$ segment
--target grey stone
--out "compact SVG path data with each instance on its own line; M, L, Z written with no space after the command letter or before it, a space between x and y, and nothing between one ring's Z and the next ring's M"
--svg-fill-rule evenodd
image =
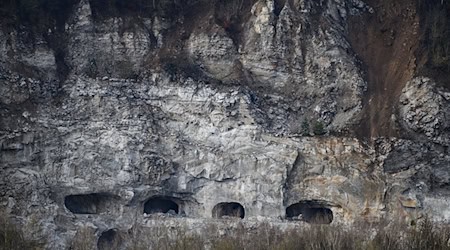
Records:
M96 20L88 0L81 0L64 26L67 37L64 60L70 70L65 78L58 78L55 53L42 37L37 37L38 44L26 44L15 31L10 34L0 28L0 53L14 58L0 58L0 209L24 222L35 220L44 227L42 233L49 235L49 249L66 249L79 228L85 226L98 231L114 228L125 233L137 226L149 228L165 225L171 228L184 223L191 230L206 231L209 225L217 226L219 231L243 225L250 229L267 222L284 230L302 226L303 217L293 218L297 223L285 221L287 206L300 203L319 205L333 213L333 224L350 224L361 219L373 221L402 212L412 216L427 211L440 220L449 222L450 173L449 140L449 93L437 87L431 78L417 77L410 81L402 91L395 122L401 123L406 138L371 138L371 144L354 137L352 130L359 122L367 84L359 64L346 37L348 16L374 10L359 0L329 0L321 7L326 26L311 27L317 6L313 0L288 1L277 15L273 0L258 0L245 14L237 35L206 14L193 21L156 12L153 17L139 17L140 24L128 29L123 25L129 21L126 17L108 17ZM213 209L219 203L239 203L245 210L244 220L213 220ZM144 214L145 203L155 197L167 199L159 206L170 206L169 214L181 215ZM319 137L302 136L301 125L306 119L311 126L317 121L324 125L328 135ZM16 69L17 64L31 66L34 73L30 75ZM66 199L73 196L82 199L73 206ZM189 6L197 1L186 1Z

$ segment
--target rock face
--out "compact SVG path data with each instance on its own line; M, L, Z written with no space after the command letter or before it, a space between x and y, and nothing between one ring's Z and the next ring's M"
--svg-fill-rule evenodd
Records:
M400 114L405 125L410 129L418 133L425 134L429 139L441 144L448 145L450 137L449 131L450 125L450 109L449 104L450 98L449 93L444 90L436 88L435 84L431 79L418 77L408 82L402 92L400 99Z
M348 40L347 17L357 15L371 15L375 10L360 0L296 1L253 0L249 1L162 1L149 7L153 12L138 13L132 3L120 12L104 8L91 1L82 0L74 4L66 20L53 28L31 34L32 27L17 29L5 25L0 31L0 113L0 209L25 224L38 220L44 234L51 235L48 248L61 249L67 247L79 228L86 225L95 229L101 245L119 231L127 231L138 224L150 227L157 223L186 223L190 228L232 217L243 218L243 222L266 221L282 227L296 227L302 220L313 224L316 214L325 218L320 222L348 224L358 221L376 221L386 216L412 218L419 213L428 213L442 221L449 221L449 111L450 93L430 78L420 76L409 80L398 99L393 118L400 130L400 137L357 138L355 130L363 117L367 86L363 69Z

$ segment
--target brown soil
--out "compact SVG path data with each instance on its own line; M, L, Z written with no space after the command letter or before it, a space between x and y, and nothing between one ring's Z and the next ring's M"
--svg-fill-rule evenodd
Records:
M405 85L414 75L416 67L416 60L415 53L419 45L419 18L417 14L415 1L409 0L400 0L396 1L386 0L366 0L368 4L374 8L375 13L352 17L349 21L349 40L359 58L363 62L368 84L368 89L363 104L363 116L356 132L360 137L367 138L383 136L399 136L399 131L395 122L391 117L395 112L401 91Z

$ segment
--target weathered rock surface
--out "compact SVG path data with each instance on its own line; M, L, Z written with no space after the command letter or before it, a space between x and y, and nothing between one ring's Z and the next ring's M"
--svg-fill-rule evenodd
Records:
M435 84L431 79L418 77L420 78L415 78L406 85L402 92L400 99L401 104L400 109L401 117L408 128L418 133L423 134L429 138L429 139L441 144L449 145L450 136L449 132L450 124L450 97L449 93L442 89L438 89Z
M185 224L189 229L208 230L198 225L216 224L220 227L233 226L237 221L215 219L219 203L240 204L245 210L244 224L250 227L263 220L283 228L303 226L296 220L308 211L332 211L332 223L350 224L356 221L376 221L386 216L414 217L419 213L429 213L444 222L450 218L448 206L450 174L449 140L449 91L437 87L431 78L417 77L407 83L397 103L403 138L356 138L354 128L360 123L367 86L363 69L347 39L346 18L373 12L371 7L359 0L299 1L281 1L265 0L242 2L232 1L219 13L209 1L187 1L181 8L162 1L162 7L149 16L93 15L98 12L89 1L81 0L72 10L62 31L50 30L45 32L59 32L68 41L56 50L53 42L41 35L32 40L25 39L19 31L0 30L0 82L0 208L23 222L38 221L44 233L50 235L49 248L60 249L67 247L79 228L86 226L93 228L98 238L107 230L127 232L137 224L145 226ZM220 211L224 218L233 217L236 207L224 207ZM170 214L146 214L159 209ZM63 62L60 57L61 47L64 51Z

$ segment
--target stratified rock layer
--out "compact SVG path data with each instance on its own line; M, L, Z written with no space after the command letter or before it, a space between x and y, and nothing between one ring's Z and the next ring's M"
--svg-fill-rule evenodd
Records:
M375 10L360 0L298 1L230 1L226 3L206 1L187 1L179 6L171 1L162 1L148 13L135 16L95 9L99 6L83 0L76 4L61 29L51 28L30 38L33 29L0 29L0 81L0 208L24 223L36 220L49 237L48 248L59 249L67 247L79 228L86 226L95 229L101 245L105 239L140 225L150 228L158 224L184 224L191 229L207 231L206 225L235 226L232 217L243 218L243 222L250 227L257 222L266 221L283 229L315 222L314 215L321 215L326 223L350 224L356 221L377 221L386 215L408 218L427 213L444 222L450 219L449 198L449 92L427 77L414 77L405 84L390 120L398 126L400 138L356 138L356 130L364 116L364 105L370 105L364 71L348 40L347 17L357 15L371 15Z

